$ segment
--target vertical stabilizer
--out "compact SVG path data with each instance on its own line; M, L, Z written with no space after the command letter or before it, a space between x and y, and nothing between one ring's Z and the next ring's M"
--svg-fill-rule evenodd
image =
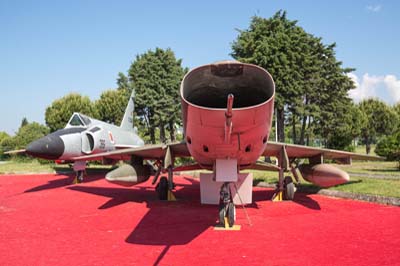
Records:
M134 107L134 90L132 90L132 93L129 99L128 104L125 111L122 122L121 123L120 128L127 131L134 131L133 119Z

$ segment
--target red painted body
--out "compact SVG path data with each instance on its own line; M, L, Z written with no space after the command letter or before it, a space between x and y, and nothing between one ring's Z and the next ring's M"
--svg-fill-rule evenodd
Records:
M265 150L270 130L273 115L275 86L271 75L264 69L254 65L228 61L199 67L192 70L184 77L181 86L181 94L184 132L189 152L196 161L205 168L212 169L216 159L236 159L239 167L253 164ZM233 95L233 107L230 112L228 100L229 95Z

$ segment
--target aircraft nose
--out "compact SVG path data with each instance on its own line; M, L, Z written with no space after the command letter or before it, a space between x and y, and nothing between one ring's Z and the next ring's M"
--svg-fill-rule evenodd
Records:
M63 140L58 136L54 135L49 135L44 137L30 143L26 149L26 153L34 157L35 157L52 160L57 159L64 153L64 148L65 148Z

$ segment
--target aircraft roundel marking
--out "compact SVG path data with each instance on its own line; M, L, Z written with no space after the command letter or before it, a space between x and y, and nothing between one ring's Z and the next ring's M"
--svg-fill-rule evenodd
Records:
M111 143L114 144L114 139L111 131L108 132L109 138Z

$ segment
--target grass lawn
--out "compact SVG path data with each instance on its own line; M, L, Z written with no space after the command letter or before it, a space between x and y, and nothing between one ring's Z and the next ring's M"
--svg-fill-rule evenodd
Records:
M389 178L392 177L396 178L400 178L400 171L398 166L398 162L388 162L382 161L384 162L353 162L352 165L335 165L338 167L352 175L356 176L358 174L361 176L367 176L369 175Z
M394 197L400 198L400 172L397 162L353 162L353 165L335 165L350 174L350 181L349 183L329 188L331 190L335 190L354 193L376 195ZM262 181L269 183L276 183L278 180L278 174L275 172L251 171L253 174L255 182ZM300 184L303 186L310 186L315 187L314 185L302 179Z
M350 174L351 180L349 183L334 187L329 189L355 193L376 195L396 197L400 198L400 173L397 162L353 162L353 165L336 165ZM28 162L21 162L9 161L0 163L0 174L7 174L14 173L18 174L29 173L51 173L57 170L69 169L69 165L41 164L35 160ZM278 172L262 171L256 171L252 171L255 181L264 181L268 183L276 183L278 180ZM110 166L95 165L91 165L90 168L101 169L110 169ZM303 180L301 180L302 186L313 186L313 185ZM198 172L186 172L185 174L196 176L198 177Z
M362 154L366 154L366 149L365 145L359 145L358 147L357 145L354 152L357 153ZM376 152L375 154L375 149L376 145L375 144L371 144L371 146L370 155L377 156Z
M34 160L25 162L11 161L5 161L0 164L0 174L14 174L33 173L45 173L54 172L54 169L51 167L55 165L53 164L40 164L37 160Z
M0 163L0 174L19 174L42 173L54 173L58 171L72 171L72 168L67 164L59 164L51 163L45 164L39 163L36 159L31 161L22 162L16 161L4 161ZM99 165L91 164L87 169L103 169L107 170L111 169L111 166L105 165Z

